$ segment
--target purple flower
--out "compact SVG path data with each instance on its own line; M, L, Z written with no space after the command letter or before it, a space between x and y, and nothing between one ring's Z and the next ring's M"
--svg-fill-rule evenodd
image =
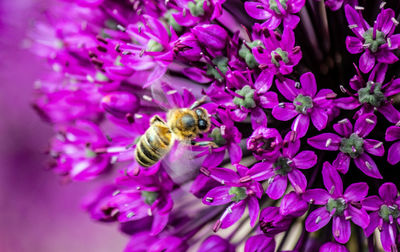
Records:
M366 236L370 236L374 231L378 227L380 234L382 245L385 251L396 251L392 249L397 247L398 239L397 241L398 229L398 225L400 225L400 208L399 210L400 202L400 198L398 195L398 191L394 183L386 183L381 185L379 189L379 196L370 196L362 200L362 206L367 210L372 211L369 216L370 216L370 222L369 226L364 229Z
M326 243L320 247L319 252L349 252L349 250L343 245L332 242L328 242Z
M245 9L248 14L252 17L259 20L266 20L262 25L268 29L273 30L277 28L283 20L283 26L293 29L295 28L300 20L298 16L294 14L299 12L306 2L303 0L273 0L267 1L265 0L261 0L256 2L245 1Z
M293 30L288 28L285 28L282 35L278 34L271 30L262 30L265 35L261 37L262 44L256 47L253 47L252 52L256 61L260 64L260 68L268 72L269 75L274 75L279 74L286 75L292 73L294 67L298 64L302 57L302 53L299 46L295 46L295 38Z
M388 153L388 157L387 159L389 163L393 165L397 164L400 160L400 141L399 141L397 142L396 142L389 148ZM398 126L391 126L386 130L385 139L386 141L390 141L399 140L400 138L400 127Z
M286 231L293 220L293 218L292 217L284 216L279 213L279 207L267 207L262 210L260 214L260 228L264 233L266 235L269 237L274 237L275 235L280 233Z
M400 119L400 112L393 106L391 97L400 93L400 79L392 79L389 83L383 84L384 79L387 68L387 64L378 63L372 71L367 82L365 82L361 74L356 66L357 74L350 81L350 85L353 90L358 91L354 95L342 87L343 91L351 95L350 97L340 98L336 99L335 105L340 108L350 110L354 109L360 106L362 106L360 110L355 113L357 117L365 114L372 113L376 110L382 114L389 121L396 124Z
M336 241L340 243L347 243L351 234L350 221L359 226L365 229L369 224L369 216L359 202L365 198L368 192L368 185L363 182L351 184L343 194L343 186L342 181L336 169L327 162L325 162L323 166L322 174L325 187L328 190L320 189L311 189L306 191L303 195L303 199L313 204L319 205L323 206L310 213L305 222L305 225L307 232L314 232L327 225L333 217L332 228L332 233Z
M250 177L256 181L260 181L268 179L269 184L266 192L271 199L278 199L282 197L286 189L288 178L297 193L301 193L305 191L307 185L307 181L304 175L299 169L308 169L314 166L317 161L317 157L313 151L302 151L297 154L300 148L300 140L289 141L292 132L289 132L284 139L283 144L282 153L274 159L266 160L260 163L255 164L251 169L246 172L246 176Z
M277 129L271 128L262 127L258 127L252 134L249 138L247 142L247 149L253 152L253 154L257 160L272 159L274 160L280 153L279 152L281 148L282 138L280 134Z
M310 72L303 74L300 78L300 82L296 82L290 79L278 80L276 81L276 85L281 94L292 103L282 102L275 106L272 111L272 115L279 120L286 121L296 117L292 124L291 128L296 137L300 138L304 136L308 130L310 121L310 118L315 127L319 130L321 130L325 128L328 121L328 114L325 108L332 106L332 101L329 99L336 97L336 95L331 89L321 89L317 94L317 84L314 75Z
M261 184L255 181L251 180L243 182L240 181L240 177L243 177L248 169L241 165L236 165L238 173L225 168L215 168L210 171L211 176L221 183L226 185L213 188L203 198L203 203L207 205L222 205L230 203L227 208L214 226L214 231L216 231L220 228L226 228L232 225L240 219L244 212L246 206L248 206L250 219L251 221L250 225L254 226L258 218L259 210L259 205L258 200L261 196L263 191Z
M275 241L273 238L265 236L264 234L260 234L251 237L247 240L245 245L244 252L255 252L260 251L267 252L271 252L275 251Z
M206 252L210 251L221 252L233 252L235 251L235 247L231 244L230 244L228 240L222 238L216 235L212 235L205 239L202 243L200 247L197 251L198 252Z
M284 216L296 217L300 217L301 216L308 210L308 206L307 202L303 200L301 194L297 194L296 192L292 191L284 196L282 199L281 204L279 208L279 213Z
M337 157L333 162L333 166L339 171L344 174L346 174L349 168L351 159L353 159L356 166L366 175L375 178L382 178L377 166L373 160L367 153L377 156L383 156L384 152L383 143L377 140L369 139L364 138L372 131L376 124L377 119L375 115L371 114L367 114L358 118L355 123L353 131L353 126L347 118L341 120L333 126L334 129L340 136L333 133L325 133L312 137L307 140L308 144L315 148L323 150L335 151L340 150L340 151Z
M361 14L362 7L355 9L349 5L345 5L345 11L346 17L350 28L357 37L348 36L346 39L346 46L348 51L353 54L364 52L360 58L359 63L359 67L363 73L368 73L374 66L376 61L382 63L391 64L397 61L398 59L396 55L392 51L397 49L400 44L400 34L393 35L396 26L398 22L395 18L395 12L391 9L386 9L382 8L372 28L364 19Z

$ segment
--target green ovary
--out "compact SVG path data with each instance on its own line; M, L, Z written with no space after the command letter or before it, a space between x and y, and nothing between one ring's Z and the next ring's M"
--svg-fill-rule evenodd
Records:
M304 96L301 94L300 94L294 99L293 103L295 106L296 111L303 114L306 114L308 109L312 108L313 107L312 98L309 96Z
M189 10L191 14L191 15L196 17L204 15L204 8L203 8L205 0L196 0L193 2L189 2L188 5ZM208 2L207 3L208 5Z
M383 32L376 30L376 35L374 40L373 35L373 28L371 28L363 34L363 37L365 41L364 44L369 45L369 48L371 52L375 53L381 45L386 43L385 36L385 35Z
M221 56L214 58L212 61L218 68L224 75L228 70L228 58ZM223 78L220 74L213 66L209 65L207 67L207 75L213 76L216 79L222 82Z
M277 168L279 168L274 172L278 175L287 175L292 169L292 168L289 164L290 160L286 158L282 157L279 157L277 161L274 163L274 167Z
M392 219L397 219L400 215L400 213L398 205L395 204L390 206L384 205L381 206L379 212L380 217L387 222L391 221L390 220L389 216L391 216L394 218Z
M356 158L364 152L363 145L364 141L363 138L359 137L357 134L353 133L349 138L342 138L341 141L340 147L340 151L349 155L350 157L355 158Z
M151 205L155 202L158 197L158 193L157 192L147 191L142 191L141 194L144 199L145 203L149 205Z
M375 107L380 107L382 103L382 102L386 101L386 98L381 89L381 83L377 83L370 81L368 81L366 87L358 90L358 96L360 103L367 103Z
M251 108L255 108L256 106L256 104L254 100L254 93L255 91L250 86L246 85L240 90L235 91L235 93L236 93L243 97L244 98L236 97L233 100L234 104L240 107L244 107L248 109Z
M274 11L277 14L281 14L281 12L278 6L277 0L269 0L269 5L270 9ZM287 10L287 0L279 0L279 2L283 9Z
M271 52L271 61L274 65L278 67L280 66L279 59L283 59L281 60L285 63L288 63L289 61L288 56L288 52L284 51L280 48L277 48L277 49Z
M254 41L249 43L245 43L247 44L247 46L243 44L242 45L238 53L240 57L244 59L246 63L250 68L254 68L258 66L259 64L254 57L254 56L249 48L253 48L261 45L262 44L260 40L256 40Z
M332 212L333 209L336 209L335 214L336 215L342 215L344 211L347 207L346 201L342 198L332 199L332 198L328 200L328 204L326 205L326 209L330 212Z
M229 191L229 195L234 195L234 197L230 200L237 202L238 202L246 198L247 196L246 192L246 188L242 187L231 187Z

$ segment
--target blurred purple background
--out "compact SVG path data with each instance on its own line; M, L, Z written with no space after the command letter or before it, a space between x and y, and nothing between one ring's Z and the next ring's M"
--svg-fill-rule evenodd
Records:
M40 9L45 8L47 1L31 0L18 0L14 1L0 0L0 112L0 233L0 252L15 252L38 251L42 252L85 251L122 251L129 238L118 232L116 225L99 223L90 220L89 216L81 209L80 204L83 196L103 182L77 183L62 184L60 178L46 169L46 157L45 152L48 140L52 134L51 126L41 121L30 106L33 83L47 69L44 61L39 59L23 48L26 31L32 23L32 19L38 15Z

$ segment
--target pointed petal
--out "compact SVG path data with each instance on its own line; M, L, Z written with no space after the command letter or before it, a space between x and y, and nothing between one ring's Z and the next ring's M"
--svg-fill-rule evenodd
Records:
M258 96L259 100L259 103L261 107L271 109L279 103L277 94L274 92L267 92Z
M363 208L369 211L375 211L379 210L381 205L384 203L378 196L374 195L373 196L365 197L367 198L363 199L361 203L362 203Z
M362 200L367 196L369 187L368 187L367 183L363 182L358 182L360 183L354 183L352 184L345 190L344 195L345 199L349 200L347 201L352 201L357 202Z
M383 63L388 64L392 64L398 61L399 60L397 56L392 52L387 49L385 50L381 50L377 52L376 57L377 61Z
M341 121L333 125L334 130L340 135L345 137L349 137L353 131L353 127L350 121L346 118L341 120L339 120Z
M250 113L252 127L254 130L258 128L259 127L266 127L267 125L267 117L263 109L259 108L256 108L252 110L251 115Z
M338 135L331 133L324 133L307 139L307 143L311 146L317 149L334 151L339 149L341 139Z
M305 222L305 225L307 232L314 232L320 229L328 224L331 218L329 213L326 209L325 207L321 207L310 213Z
M389 202L394 202L397 196L398 191L396 186L392 183L388 182L389 183L384 183L379 189L379 195L384 201Z
M348 172L350 164L350 161L351 159L349 155L341 152L340 151L336 158L333 162L332 164L337 170L343 174L345 174Z
M346 41L346 47L348 51L352 54L357 54L362 52L364 48L363 49L363 44L361 40L359 38L350 36L347 36Z
M316 95L317 90L317 86L316 81L314 75L310 72L304 73L306 74L301 75L300 80L301 86L301 90L303 93L305 95L313 97Z
M242 216L245 210L246 206L246 202L247 201L243 200L238 203L237 203L232 206L230 212L229 210L225 210L227 211L227 215L223 218L221 226L221 228L225 228L229 227L238 221Z
M344 216L334 216L333 218L332 229L332 233L336 241L343 244L348 242L349 239L351 234L351 228L350 221L347 220L346 221Z
M272 111L272 115L277 119L283 121L287 121L291 119L297 115L299 113L295 110L295 106L291 103L281 103L282 105L275 105Z
M352 110L360 106L361 105L358 100L354 97L343 97L345 98L340 98L336 99L334 104L335 104L336 107L341 108L347 110Z
M149 234L153 236L158 234L164 229L168 222L169 218L169 214L165 214L163 215L159 214L155 214L153 219L151 231L152 232Z
M371 71L375 64L375 56L372 54L371 54L369 50L366 50L361 56L359 60L359 66L360 70L364 73L367 73Z
M376 156L383 156L385 151L384 150L383 142L371 139L365 139L364 141L363 148L369 153Z
M288 174L288 178L296 192L299 193L303 193L305 190L307 186L307 182L306 178L302 172L296 169L294 169L289 173Z
M388 154L388 158L387 159L389 163L393 165L397 164L400 160L400 141L399 141L395 143L389 148Z
M231 200L234 195L229 194L230 187L228 186L220 186L212 189L205 195L202 202L207 205L222 205L231 202Z
M302 196L303 200L304 200L310 203L318 205L326 205L331 196L326 190L322 189L309 189L311 190L307 190Z
M378 110L389 122L393 123L397 123L400 119L400 114L398 110L389 102L384 103L386 104L381 105L378 109Z
M275 176L273 181L269 185L266 192L268 196L272 199L276 200L281 198L286 190L287 184L287 178L286 176L282 176L279 175Z
M368 237L373 233L378 226L380 221L381 217L380 217L378 212L373 212L369 215L370 217L370 222L368 226L364 230L365 236Z
M366 114L364 115L359 117L355 123L354 129L354 133L363 138L364 138L373 130L375 126L377 121L377 117L373 114Z
M238 145L240 144L232 143L228 145L228 150L232 165L233 164L239 163L242 158L242 151L240 146Z
M385 251L393 251L391 247L394 246L398 246L396 245L397 229L396 224L392 224L392 225L387 222L384 222L382 228L381 235L381 239L382 247L383 247Z
M260 20L265 20L270 18L271 16L271 15L265 8L264 10L264 5L261 4L257 2L245 2L244 6L246 11L252 18Z
M311 118L312 122L316 129L320 131L326 127L328 119L328 115L326 111L324 109L318 108L313 108L311 114Z
M271 71L265 70L261 72L254 84L255 90L256 88L257 93L261 94L267 92L270 88L272 85L274 76L272 72L271 74ZM247 1L246 3L248 3Z
M276 80L276 86L281 94L287 99L290 101L292 101L297 97L300 92L299 91L295 86L295 81L294 81L290 79L285 79L282 83L280 80Z
M335 168L328 162L324 162L323 166L322 171L323 180L325 188L329 191L329 193L337 197L342 195L343 193L343 184L339 174Z
M257 199L255 198L257 197L249 197L248 200L248 207L249 211L250 223L251 227L252 227L256 224L260 210L259 204Z
M293 158L292 160L297 168L300 169L308 169L312 167L316 164L317 160L317 155L312 151L302 151Z
M298 132L297 133L297 138L299 138L304 137L308 130L310 122L310 118L308 115L300 114L295 118L295 119L293 122L291 127L292 131Z
M262 181L268 179L274 175L273 164L271 163L262 162L256 164L250 169L247 171L246 175L251 177L253 180L258 181Z
M375 178L382 179L382 175L380 173L378 168L376 164L373 160L368 154L364 153L359 156L359 157L354 159L354 161L357 167L364 173L368 176Z

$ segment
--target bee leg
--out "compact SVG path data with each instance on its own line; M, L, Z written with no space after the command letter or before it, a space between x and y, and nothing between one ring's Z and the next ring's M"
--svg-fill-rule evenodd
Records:
M163 124L166 124L166 122L161 118L157 115L153 116L150 120L150 124L154 124L155 122L159 122Z
M218 148L218 147L215 142L210 141L206 141L196 142L192 141L192 145L197 146L208 146L209 148L210 153L211 153L213 148Z
M199 106L204 103L205 103L206 97L207 96L203 96L203 97L196 101L191 105L190 109L193 109Z

